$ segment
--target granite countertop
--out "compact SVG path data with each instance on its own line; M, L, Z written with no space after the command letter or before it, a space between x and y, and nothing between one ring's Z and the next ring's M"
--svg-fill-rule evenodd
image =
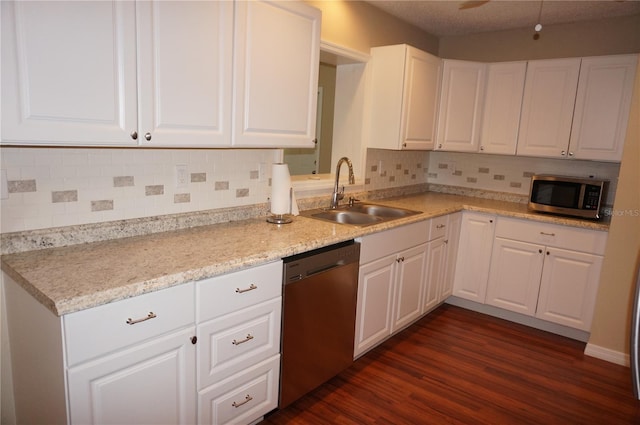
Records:
M165 288L190 281L202 279L277 260L284 257L399 226L462 210L469 210L604 231L608 231L608 223L560 217L529 212L525 204L462 196L428 192L421 194L373 201L376 203L422 211L422 214L360 228L348 225L336 224L302 216L295 217L292 223L284 225L267 224L264 218L256 218L134 237L3 255L1 269L56 315L62 315Z

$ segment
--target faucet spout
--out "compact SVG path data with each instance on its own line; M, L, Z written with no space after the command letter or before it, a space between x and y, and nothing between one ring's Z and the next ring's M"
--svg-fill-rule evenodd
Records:
M331 200L330 208L333 209L337 208L339 200L344 199L344 185L341 191L339 189L339 184L340 170L343 163L346 162L348 166L349 178L349 184L355 184L355 180L352 163L347 157L343 157L339 159L336 168L336 175L335 180L334 189Z

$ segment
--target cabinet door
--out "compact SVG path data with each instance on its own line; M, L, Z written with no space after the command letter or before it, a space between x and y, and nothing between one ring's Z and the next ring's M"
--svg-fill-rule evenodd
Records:
M535 315L540 284L540 280L544 258L544 246L500 238L495 238L491 260L491 265L487 289L486 303L491 305L531 316Z
M442 299L441 294L443 290L445 273L447 243L445 238L441 237L428 243L428 253L426 269L426 281L422 304L422 313L425 313L437 306Z
M581 59L577 58L569 59L559 59L532 61L528 63L517 148L518 155L566 158L568 148Z
M392 333L405 327L417 319L422 314L421 303L422 292L426 282L426 245L424 244L417 247L399 253L396 260L398 267L397 266L395 289L396 293L394 305L394 317L392 327Z
M236 3L236 17L234 35L234 107L232 145L240 147L314 147L320 35L320 11L302 2L241 1Z
M440 295L440 301L444 300L448 297L452 295L453 291L454 278L455 274L456 261L458 253L459 240L461 227L462 213L458 212L459 213L451 214L448 217L447 230L445 242L446 246L446 253L444 273L442 289Z
M195 328L189 328L121 351L115 354L71 368L68 373L69 400L71 424L126 424L143 423L147 424L188 423L195 423L196 402L195 379L195 345L190 341L195 332Z
M139 136L141 144L148 146L231 146L231 113L233 2L213 2L143 1L136 3L138 37L139 109Z
M442 90L439 112L437 136L438 149L452 151L464 151L477 152L479 145L482 106L484 93L485 76L486 64L453 60L443 60L443 67Z
M401 122L401 149L420 149L425 150L434 148L436 129L436 116L439 88L441 59L407 45L407 47L405 70L403 102Z
M392 255L369 263L360 267L358 288L355 343L355 356L362 354L390 335L392 327L391 323L396 256Z
M586 331L590 330L594 307L597 294L603 257L596 255L555 248L548 248L545 257L536 317L546 320Z
M483 115L483 122L480 143L480 152L489 153L515 155L522 103L526 69L526 62L514 62L512 63L497 63L488 65L487 82Z
M638 57L637 55L622 55L601 57L583 58L580 73L569 151L569 155L578 159L620 161L626 133Z
M464 212L462 220L460 238L456 266L453 295L481 303L485 303L486 290L490 265L492 246L493 242L495 217L491 215Z
M110 1L94 2L16 2L2 1L2 144L62 145L136 145L137 141L129 135L137 129L135 4L131 2Z

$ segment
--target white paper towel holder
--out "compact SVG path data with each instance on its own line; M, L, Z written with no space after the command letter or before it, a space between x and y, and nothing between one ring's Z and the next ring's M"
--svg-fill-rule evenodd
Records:
M266 218L266 222L274 224L287 224L293 222L292 218L291 211L293 203L293 188L290 188L289 195L289 200L290 210L289 214L272 214Z

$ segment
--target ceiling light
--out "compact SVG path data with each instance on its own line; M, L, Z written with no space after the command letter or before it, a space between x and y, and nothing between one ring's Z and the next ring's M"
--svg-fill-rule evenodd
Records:
M540 5L539 13L537 23L534 27L535 32L533 36L533 40L538 40L540 37L540 32L542 28L541 19L542 8L543 4L543 0L541 0Z

